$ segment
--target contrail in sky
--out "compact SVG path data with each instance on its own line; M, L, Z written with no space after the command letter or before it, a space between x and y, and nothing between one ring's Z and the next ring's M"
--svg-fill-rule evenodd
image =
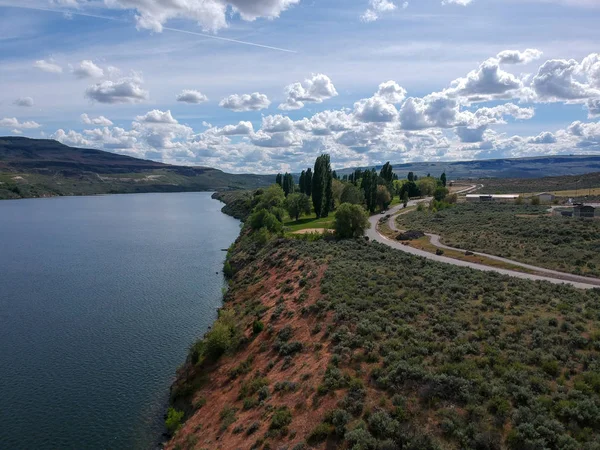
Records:
M167 27L163 27L163 29L168 31L197 36L206 38L256 47L289 53L297 53L297 51L271 46L245 41L234 39L221 37L209 34L202 33ZM0 3L0 7L7 7L12 8L33 10L47 12L56 13L64 15L70 15L88 17L112 21L124 23L130 23L130 21L113 17L78 12L74 12L69 10L62 10L20 5L4 5Z

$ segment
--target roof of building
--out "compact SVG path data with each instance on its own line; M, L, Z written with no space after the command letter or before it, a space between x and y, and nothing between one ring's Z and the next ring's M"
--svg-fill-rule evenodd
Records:
M510 199L517 198L521 195L517 194L467 194L466 197L469 198L476 198L485 197L502 199L503 198Z
M550 192L543 192L535 195L539 196L544 195L549 195L554 196L556 195Z

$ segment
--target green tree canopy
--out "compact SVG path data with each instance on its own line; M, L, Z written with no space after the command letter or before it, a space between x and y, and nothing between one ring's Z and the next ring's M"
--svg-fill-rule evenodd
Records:
M444 188L445 186L446 188L447 180L445 172L441 175L440 179Z
M382 210L386 210L389 205L392 199L391 195L387 187L383 185L379 185L377 188L376 200L377 206Z
M285 208L291 218L298 220L301 215L306 214L310 214L311 210L311 206L309 197L305 194L297 193L292 193L294 194L289 194L285 201Z
M323 154L315 160L314 172L312 176L312 195L314 210L318 218L323 217L327 217L332 207L333 198L332 187L332 174L330 162L330 156L327 154Z
M340 200L340 203L348 203L352 204L361 205L364 203L364 195L362 190L352 184L345 184Z
M370 225L366 211L360 206L347 203L343 203L338 207L334 221L334 227L337 237L343 239L363 236L365 230L369 228Z

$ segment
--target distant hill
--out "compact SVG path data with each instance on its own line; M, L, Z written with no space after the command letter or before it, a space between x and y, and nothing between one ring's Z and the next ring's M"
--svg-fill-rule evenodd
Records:
M429 174L438 176L445 171L449 179L511 178L538 178L550 176L578 175L593 172L600 172L600 156L590 155L569 155L567 156L554 156L512 159L501 159L453 162L418 162L403 164L393 164L394 170L401 178L405 178L407 173L411 171L420 176ZM335 170L341 176L351 173L355 168ZM375 167L378 171L381 166Z
M66 195L87 195L117 193L156 192L213 191L255 188L271 184L275 176L229 174L213 168L201 167L174 166L93 149L72 148L53 140L42 140L19 137L0 137L0 198L44 197Z

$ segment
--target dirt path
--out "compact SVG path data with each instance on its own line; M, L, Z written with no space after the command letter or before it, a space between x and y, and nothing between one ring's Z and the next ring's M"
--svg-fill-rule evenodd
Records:
M411 247L392 240L380 234L377 228L379 222L385 215L375 215L370 218L371 227L366 234L369 238L389 246L395 249L436 261L454 265L484 271L490 271L519 278L535 281L547 281L556 284L569 284L577 288L586 289L600 288L600 279L591 278L574 275L529 265L491 255L480 253L474 254L488 258L497 260L529 269L544 275L536 275L488 266L438 255L422 250ZM388 224L392 230L397 230L395 223L395 217L398 212L402 213L402 205L390 209L386 214L390 215L388 220ZM464 252L465 250L451 248L440 243L437 235L427 234L431 237L436 236L437 240L432 240L433 244L442 248L456 250ZM413 206L423 201L427 201L430 199L425 199L409 202L409 206Z

